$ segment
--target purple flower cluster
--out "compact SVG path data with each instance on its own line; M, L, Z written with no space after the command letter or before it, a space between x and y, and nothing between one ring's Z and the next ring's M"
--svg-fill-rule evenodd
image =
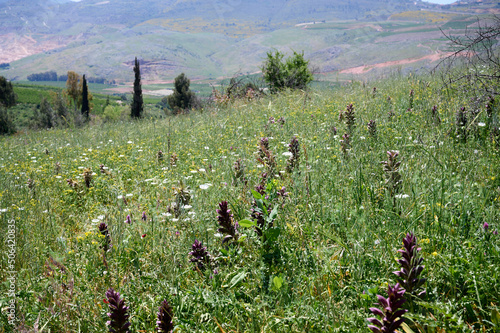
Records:
M107 323L110 333L126 333L130 332L129 328L131 324L128 320L130 315L127 312L129 307L125 306L125 303L123 299L121 299L120 294L110 287L106 293L106 295L109 306L110 313L107 314L110 319Z
M299 167L300 150L300 146L298 140L295 136L293 136L289 145L289 152L292 154L288 160L287 163L286 171L289 173L293 172L293 171Z
M403 240L403 249L398 250L402 257L402 258L398 260L402 270L393 272L399 277L398 283L409 293L420 297L426 293L425 289L417 294L417 290L425 283L426 279L418 277L425 267L421 265L423 258L418 257L421 250L417 245L417 240L413 233L408 233Z
M406 300L403 297L405 290L400 287L398 282L394 287L388 286L388 297L386 298L380 295L377 295L378 300L377 304L381 309L373 307L369 309L372 313L381 319L374 317L366 319L372 324L367 326L373 333L392 333L401 326L404 320L403 316L408 310L400 308Z
M168 333L172 332L174 328L173 321L173 312L172 308L166 300L164 300L159 308L159 311L157 315L158 320L157 321L157 332L160 333Z
M103 248L106 253L112 245L111 246L111 241L109 233L107 224L105 222L101 222L98 227L101 234L101 235L105 236Z
M206 266L210 266L211 257L206 247L203 247L202 243L196 239L193 244L192 247L192 251L188 253L193 257L189 260L196 265L193 269L195 270L200 269L198 270L203 271L208 267Z
M219 216L217 218L220 227L217 231L226 235L222 241L223 244L231 240L237 241L238 235L237 224L234 223L233 219L233 215L228 207L228 201L223 201L219 203L219 209L216 210Z

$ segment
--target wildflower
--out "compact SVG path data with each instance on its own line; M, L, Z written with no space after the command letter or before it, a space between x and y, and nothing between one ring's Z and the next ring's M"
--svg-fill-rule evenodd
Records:
M106 253L112 245L111 246L111 241L110 236L108 231L108 227L106 223L105 222L101 222L98 227L101 234L102 235L105 237L104 242L103 248Z
M457 136L461 141L465 142L467 138L467 112L463 106L456 114L456 132Z
M130 215L127 215L125 222L126 223L131 224L132 221Z
M227 242L231 239L235 241L238 239L238 235L237 224L233 220L233 215L228 207L228 201L223 201L219 203L219 207L216 211L219 216L217 218L220 227L217 231L221 233L226 234L222 241L223 244Z
M164 300L161 304L159 308L159 311L157 315L158 320L157 323L157 332L160 333L168 333L172 332L174 328L173 321L173 310L172 308L166 300Z
M393 272L395 274L399 277L398 282L409 294L415 294L417 289L420 288L427 279L419 279L418 277L423 270L425 266L421 266L423 259L419 257L419 253L422 249L417 246L417 240L413 233L408 233L403 240L404 248L397 251L402 255L402 258L397 261L401 266L401 270ZM425 294L425 290L417 294L419 297Z
M193 269L195 270L198 269L201 271L205 271L207 264L209 267L210 263L211 257L209 253L207 252L207 248L203 246L201 242L196 239L195 240L192 246L192 251L188 253L193 257L189 260L196 265Z
M109 305L110 313L107 314L110 319L107 323L109 327L109 332L114 333L126 333L130 332L129 328L131 324L128 320L129 316L127 312L129 308L121 298L119 293L110 288L106 293L107 301Z
M402 183L401 176L399 173L399 167L402 161L397 161L397 158L400 152L390 150L392 151L387 151L388 160L380 162L384 165L384 169L386 177L386 186L389 191L391 197L395 198L395 194L399 192Z
M375 333L392 333L401 326L404 320L403 315L409 310L403 309L399 309L406 300L403 297L405 290L400 287L398 282L394 287L388 286L388 297L386 298L380 295L377 295L378 303L381 309L373 307L369 309L374 315L378 316L381 320L374 317L366 319L373 325L368 325L368 328Z
M484 221L483 228L485 231L486 233L488 231L489 225L486 221L485 223Z
M163 161L164 157L164 152L163 154L162 150L159 150L156 155L156 156L158 163L161 163Z
M141 219L146 222L147 220L147 216L145 212L143 211Z
M90 188L91 183L93 174L91 168L86 168L83 172L84 182L85 180L85 186L88 188Z
M298 141L296 137L294 136L293 136L289 145L289 153L291 153L291 155L288 161L287 162L287 167L286 169L288 173L292 173L291 172L299 167L300 150L300 146Z
M350 148L350 135L346 133L342 136L342 140L340 140L342 151L344 154L345 156Z
M367 126L370 136L375 137L376 137L377 133L376 124L375 120L370 120L367 125Z
M355 116L355 112L354 105L351 103L347 106L346 111L344 111L344 115L346 119L346 124L348 128L348 132L351 133L352 133L352 131L355 127L355 123L356 119Z

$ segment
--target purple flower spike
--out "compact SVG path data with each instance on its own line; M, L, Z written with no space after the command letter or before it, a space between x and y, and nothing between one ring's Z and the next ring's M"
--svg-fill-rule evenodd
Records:
M109 332L114 333L126 333L130 332L129 328L131 324L128 320L129 316L127 313L129 307L125 306L124 300L121 298L119 293L110 288L106 293L107 301L108 299L110 313L107 314L110 319L107 323L109 327Z
M145 212L143 212L142 215L141 219L144 221L147 221L147 216Z
M484 229L487 233L489 226L489 225L486 221L483 226Z
M231 240L231 239L236 241L238 238L238 232L235 225L233 221L233 215L228 207L228 201L222 201L219 205L219 209L215 211L220 215L217 217L220 227L217 231L226 235L222 241L223 244Z
M105 222L101 222L98 227L100 232L105 238L103 247L105 252L107 252L112 245L111 246L111 241L109 233L107 224Z
M293 172L293 170L298 169L299 165L300 151L300 147L298 139L294 136L293 136L289 145L289 153L291 153L291 155L287 163L286 171L289 173Z
M421 249L417 245L416 237L412 233L408 233L403 240L404 248L397 251L401 254L402 258L397 261L401 267L400 271L393 272L399 277L398 281L401 286L405 288L407 292L413 295L421 296L425 294L425 290L417 294L416 291L425 283L426 279L419 279L418 277L425 267L420 265L424 259L418 256Z
M386 298L377 294L378 301L379 300L377 304L381 309L373 307L369 309L374 315L379 317L380 319L374 317L366 319L371 323L367 326L373 333L392 333L401 326L404 320L403 315L409 310L403 309L399 309L406 300L403 297L405 290L400 287L398 282L394 287L388 286L388 297Z
M188 253L193 257L189 260L193 263L197 265L193 268L194 270L199 269L200 271L204 271L207 267L205 266L210 266L211 257L209 253L207 252L207 248L203 246L201 242L197 240L195 240L192 246L192 251Z
M159 308L159 311L157 315L158 319L157 324L157 332L160 333L168 333L172 332L174 328L173 321L173 312L172 308L166 300L164 300Z
M132 221L130 215L127 215L127 217L125 221L126 223L131 224Z

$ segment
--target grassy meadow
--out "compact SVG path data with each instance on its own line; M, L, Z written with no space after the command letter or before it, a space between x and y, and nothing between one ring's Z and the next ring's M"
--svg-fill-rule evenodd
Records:
M175 332L369 332L367 319L378 295L387 296L387 286L396 284L402 240L409 231L415 234L423 261L426 295L408 298L403 332L498 332L500 328L500 182L500 136L492 130L499 117L497 108L490 118L485 110L470 110L468 97L443 88L435 77L397 76L367 84L355 82L340 87L291 92L212 107L188 114L164 119L92 124L86 127L23 132L0 139L0 224L2 267L6 267L8 225L15 223L16 325L9 325L6 308L10 299L1 294L0 332L106 332L109 308L104 294L111 286L122 295L129 309L132 332L155 332L156 316L160 302L166 299L173 308ZM237 238L223 244L216 211L222 201L228 201L234 221L240 221ZM387 151L398 151L400 183L392 183L381 161L388 161ZM200 240L212 259L202 267L190 261L193 241ZM463 106L469 112L466 128L456 129L456 112ZM299 157L291 169L289 145L294 136L299 142ZM252 224L259 214L267 221L260 233ZM8 273L2 268L0 278L6 291L9 287ZM355 109L348 122L344 111L351 102ZM107 223L108 237L98 231L99 224ZM268 152L258 145L262 138L268 138Z

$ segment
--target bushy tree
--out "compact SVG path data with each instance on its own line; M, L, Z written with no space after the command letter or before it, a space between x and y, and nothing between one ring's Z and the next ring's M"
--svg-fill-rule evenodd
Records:
M131 118L141 118L143 114L143 102L141 82L140 66L136 56L135 61L134 71L135 75L134 85L133 98L131 106Z
M276 92L287 88L294 89L305 89L309 83L313 80L313 75L311 70L309 67L309 62L304 59L303 53L294 52L292 56L283 61L284 54L278 51L267 53L267 58L262 68L263 76L271 91Z
M65 92L73 102L74 103L75 113L81 104L80 103L80 98L82 94L81 87L79 84L80 80L80 78L79 74L73 71L68 71L67 76L66 86L66 90Z
M8 109L0 104L0 135L8 135L13 134L16 132L16 128L14 122L13 122L10 114L9 113Z
M16 130L15 125L9 112L8 108L16 104L17 95L14 92L11 82L7 81L3 76L0 76L0 135L9 134L13 134Z
M0 77L0 105L2 105L7 108L12 106L16 104L17 95L14 92L11 82L6 79L5 77L1 76Z
M189 87L190 85L190 80L186 77L184 73L182 73L175 78L174 85L175 88L173 94L167 97L168 104L172 109L174 114L180 113L184 111L188 110L197 106L198 102L194 92L190 91Z
M87 82L85 76L86 75L83 75L82 94L82 105L81 112L83 117L88 120L89 116L90 109L89 104L88 91Z
M48 100L44 97L41 101L39 107L36 108L34 114L34 121L33 126L36 128L53 128L56 124L56 119L54 111Z

